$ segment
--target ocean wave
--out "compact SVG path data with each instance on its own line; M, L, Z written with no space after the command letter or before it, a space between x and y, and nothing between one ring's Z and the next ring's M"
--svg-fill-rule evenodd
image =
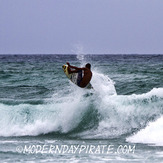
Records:
M138 95L134 94L130 95L117 95L114 85L114 83L111 79L104 75L96 72L93 72L92 84L94 88L93 90L82 89L72 84L64 90L59 89L54 94L50 101L46 103L36 105L30 104L9 105L0 103L0 136L28 136L26 135L35 136L45 134L53 133L54 136L58 134L63 135L68 135L69 137L90 138L102 138L100 139L116 138L122 135L127 134L131 135L133 132L138 131L146 127L149 122L155 120L163 114L163 88L154 88L149 92L142 94Z

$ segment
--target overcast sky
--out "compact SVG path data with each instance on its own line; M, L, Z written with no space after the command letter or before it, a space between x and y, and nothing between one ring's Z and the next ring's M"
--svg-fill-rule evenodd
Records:
M163 0L0 0L0 54L67 54L74 53L97 54L132 54L146 54L163 54Z

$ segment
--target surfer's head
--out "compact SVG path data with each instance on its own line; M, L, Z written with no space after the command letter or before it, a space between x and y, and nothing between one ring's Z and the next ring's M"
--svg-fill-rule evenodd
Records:
M88 62L85 66L86 68L91 69L91 64L89 63Z

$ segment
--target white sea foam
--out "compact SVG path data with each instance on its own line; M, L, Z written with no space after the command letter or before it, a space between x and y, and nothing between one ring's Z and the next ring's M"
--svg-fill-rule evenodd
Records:
M163 116L161 117L154 122L150 122L146 128L141 130L137 133L135 135L131 136L126 139L128 142L135 143L139 143L152 144L156 145L163 146Z
M117 94L115 88L114 84L115 84L109 77L100 73L98 73L94 71L93 73L93 77L92 78L91 83L95 91L99 93L100 95L105 96L111 95L115 95Z

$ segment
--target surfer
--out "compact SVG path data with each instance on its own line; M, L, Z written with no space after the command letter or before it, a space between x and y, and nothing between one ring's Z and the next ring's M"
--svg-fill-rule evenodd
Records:
M68 67L68 72L71 73L78 73L77 84L79 87L83 88L87 86L90 81L92 77L91 66L91 65L92 64L88 63L84 66L86 67L80 68L73 66L70 65L68 61L67 63ZM82 69L84 72L84 76L82 76ZM76 70L71 70L71 69L75 69Z

